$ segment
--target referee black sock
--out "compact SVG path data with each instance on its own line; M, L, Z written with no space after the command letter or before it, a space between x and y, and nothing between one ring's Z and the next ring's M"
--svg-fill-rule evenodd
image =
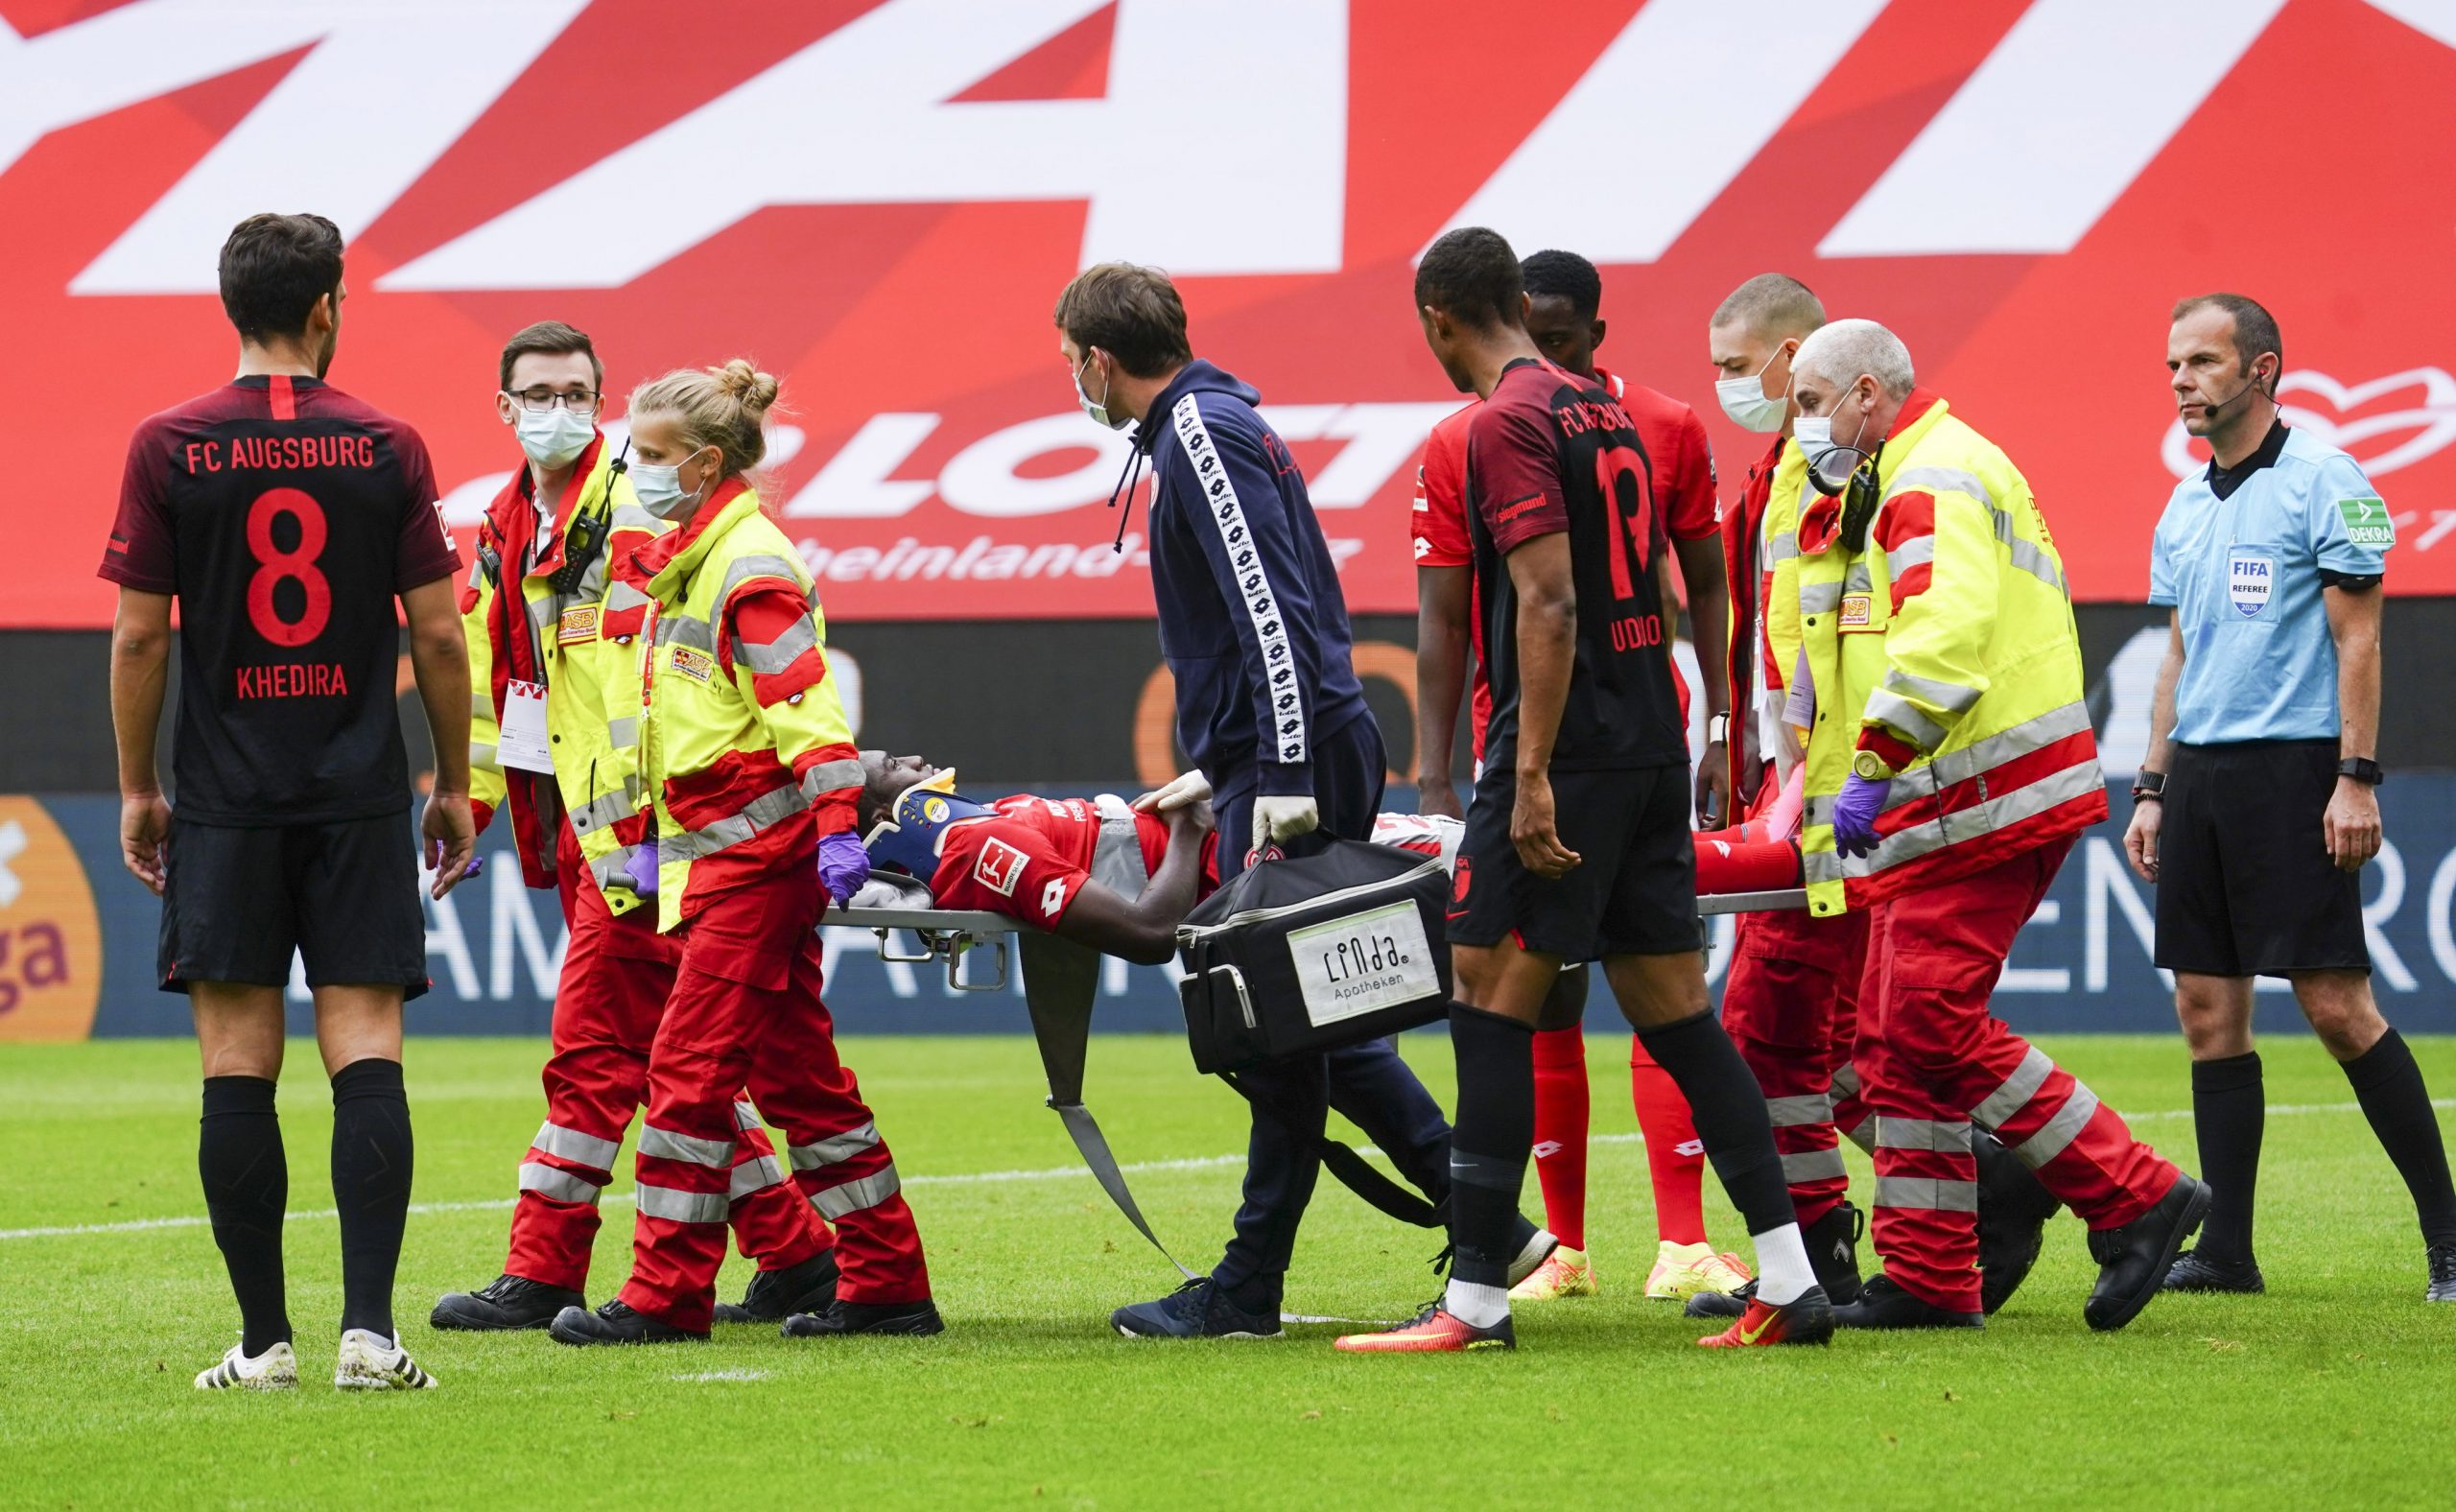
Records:
M2374 1132L2408 1187L2415 1201L2424 1240L2429 1243L2456 1242L2456 1196L2435 1112L2421 1073L2406 1043L2393 1027L2368 1051L2342 1066Z
M342 1330L362 1329L394 1339L391 1297L412 1185L413 1146L400 1063L368 1057L352 1063L333 1075L334 1122L330 1170L341 1228L343 1285Z
M2242 1263L2252 1261L2256 1177L2264 1133L2264 1089L2261 1057L2255 1052L2191 1063L2194 1118L2200 1175L2212 1189L2212 1202L2197 1244L2197 1252L2210 1260Z
M287 1167L275 1102L275 1082L262 1077L230 1075L204 1078L198 1166L213 1231L243 1316L243 1349L251 1358L293 1336L287 1313L282 1243L287 1196Z
M1793 1224L1796 1214L1774 1144L1763 1092L1713 1013L1707 1010L1672 1024L1637 1031L1645 1049L1672 1077L1688 1103L1697 1134L1724 1190L1754 1236Z
M1521 1193L1534 1130L1532 1026L1452 1002L1450 1018L1458 1086L1456 1115L1451 1137L1451 1224L1453 1283L1506 1291Z

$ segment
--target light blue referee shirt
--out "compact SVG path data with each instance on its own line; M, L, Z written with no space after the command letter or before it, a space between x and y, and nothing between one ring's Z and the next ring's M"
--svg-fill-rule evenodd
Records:
M2349 454L2279 423L2245 463L2222 475L2212 466L2178 483L2155 533L2149 603L2176 609L2186 659L2176 693L2175 742L2190 744L2257 741L2334 739L2340 732L2337 665L2322 595L2326 580L2381 576L2395 531L2383 500Z

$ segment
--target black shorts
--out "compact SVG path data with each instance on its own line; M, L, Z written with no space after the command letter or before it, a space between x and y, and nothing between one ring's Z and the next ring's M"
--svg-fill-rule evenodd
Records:
M1449 914L1449 936L1453 945L1489 946L1511 934L1526 950L1557 955L1572 964L1617 955L1665 955L1702 948L1703 935L1696 909L1694 850L1688 819L1689 785L1686 765L1629 769L1554 772L1550 778L1562 843L1582 861L1561 879L1545 880L1524 868L1509 834L1518 791L1515 772L1489 768L1477 781L1459 850Z
M294 949L302 957L308 985L398 984L408 1000L427 989L425 914L420 902L414 837L405 815L285 827L237 828L173 819L158 952L158 977L163 990L184 992L190 982L227 982L280 986L289 983Z
M2174 746L2159 842L2155 961L2169 970L2233 978L2324 969L2370 970L2371 959L2362 918L2359 874L2337 869L2325 847L2322 819L2337 782L2338 742L2330 740Z

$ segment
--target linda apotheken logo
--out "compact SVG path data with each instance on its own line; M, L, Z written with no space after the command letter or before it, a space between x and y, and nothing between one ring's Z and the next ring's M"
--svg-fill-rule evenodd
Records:
M2456 377L2440 367L2424 366L2350 386L2320 370L2289 370L2279 384L2279 399L2286 423L2349 453L2373 480L2421 461L2456 443ZM2170 424L2162 445L2162 460L2176 478L2186 477L2207 467L2208 446L2187 436L2179 417Z

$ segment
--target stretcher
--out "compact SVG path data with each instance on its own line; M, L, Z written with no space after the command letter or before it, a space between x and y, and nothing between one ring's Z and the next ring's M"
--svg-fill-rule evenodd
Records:
M826 925L873 931L882 960L911 965L941 964L951 990L982 993L1007 990L1012 970L1020 969L1026 1004L1050 1092L1045 1104L1057 1113L1085 1165L1127 1220L1189 1280L1195 1276L1165 1247L1142 1214L1104 1135L1083 1099L1084 1064L1102 961L1098 952L988 911L889 907L832 910ZM1699 895L1698 911L1703 916L1802 910L1807 906L1804 887L1767 891ZM917 943L913 950L900 951L897 937L909 933Z

